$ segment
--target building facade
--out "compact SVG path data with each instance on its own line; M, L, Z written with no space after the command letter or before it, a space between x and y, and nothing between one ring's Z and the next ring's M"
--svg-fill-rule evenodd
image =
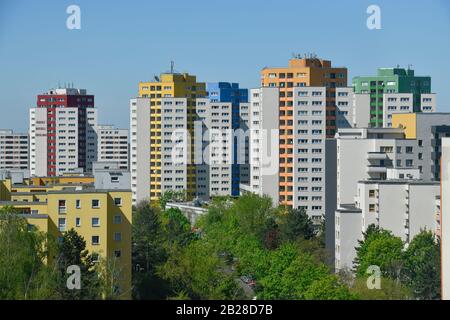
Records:
M414 113L414 95L411 93L393 93L389 94L383 94L383 126L388 128L392 127L392 120L393 114L401 114ZM436 112L436 94L420 94L420 112L429 113Z
M6 169L7 170L29 170L29 139L28 134L18 133L14 133L13 130L0 130L0 170Z
M132 221L131 192L127 190L114 189L106 190L94 189L92 182L92 177L78 176L67 176L63 177L52 177L25 179L20 183L14 183L9 179L0 181L0 207L12 207L27 220L30 225L36 226L39 230L47 233L56 239L72 228L86 240L86 248L94 257L95 262L102 259L114 266L119 275L117 283L114 288L122 299L131 299L131 227Z
M252 192L263 196L265 195L270 197L276 206L279 202L279 128L278 130L279 122L279 88L272 88L262 87L262 88L250 90L250 104L248 112L249 116L249 140L250 148L249 153L250 175L250 180L248 184L242 183L240 187L243 192Z
M161 146L163 137L162 132L164 124L162 112L162 98L182 98L186 99L185 114L187 119L186 128L190 136L194 136L194 124L196 119L195 110L195 99L206 96L206 85L197 81L196 77L187 73L181 74L172 72L170 73L164 73L157 77L152 82L139 82L139 98L149 98L150 105L146 107L150 109L150 114L148 120L142 120L150 122L149 134L150 154L150 158L143 165L150 164L150 189L149 196L150 200L158 200L163 191L162 187L163 183L162 178L162 153ZM193 198L196 194L196 179L195 174L196 168L193 159L190 159L188 166L188 175L186 183L186 191L188 198ZM189 153L190 157L194 155L193 149L195 145L191 144ZM142 137L148 136L144 133L138 129L137 134ZM137 189L141 185L137 184Z
M298 204L297 198L294 194L294 168L293 168L295 153L294 152L294 141L296 141L301 137L295 132L294 124L298 123L294 118L298 117L294 107L296 102L293 100L299 97L293 91L306 87L325 87L325 93L320 97L324 102L322 106L324 114L322 114L322 139L334 137L336 130L336 88L347 86L347 68L336 68L332 66L330 61L309 57L311 58L294 58L289 61L288 67L280 68L264 68L261 72L261 82L263 87L272 87L279 88L279 127L280 133L279 155L280 159L279 178L279 202L292 207Z
M245 114L243 118L241 113L245 113L245 108L248 107L248 89L239 88L239 84L235 83L221 82L215 83L207 83L206 88L209 99L211 103L231 103L231 109L227 112L222 112L223 119L211 119L211 121L222 121L231 124L231 129L233 132L231 175L231 196L239 196L239 187L240 183L249 183L249 173L248 158L240 160L240 148L248 148L248 141L243 137L244 141L239 141L240 137L234 134L237 130L242 130L243 133L248 130L246 123ZM212 112L210 116L218 114L216 112Z
M32 175L39 176L57 176L71 172L80 171L88 172L92 171L92 163L97 160L97 135L96 131L97 121L97 111L94 107L94 95L88 95L85 89L64 88L66 89L53 89L43 94L37 96L37 107L30 109L30 170Z
M422 179L429 180L439 181L441 172L441 164L440 164L442 152L441 140L446 137L450 137L450 113L445 113L436 112L432 113L393 114L392 123L393 128L400 128L404 129L406 139L416 140L419 148L414 160L414 166L418 168L422 175Z
M131 185L133 205L135 205L142 201L150 199L150 165L149 161L150 157L150 98L136 98L130 100L130 161Z
M369 117L370 109L370 95L363 93L355 93L352 87L345 88L336 88L336 128L368 127L370 119Z
M426 182L422 180L388 179L386 180L364 180L357 183L355 203L342 206L336 211L335 224L335 237L336 241L335 248L335 267L336 271L353 268L353 262L356 257L356 249L359 240L363 240L363 234L371 224L390 231L396 236L401 238L403 242L408 243L423 229L434 231L438 230L436 197L440 194L439 182Z
M450 138L442 138L442 169L441 192L440 200L441 216L441 266L442 300L450 300L450 222L449 224L450 218Z
M371 76L362 76L354 77L352 81L355 93L361 93L370 94L370 127L383 127L384 117L384 94L405 93L413 93L412 103L414 112L421 112L421 94L431 94L431 78L427 76L415 76L414 70L398 68L382 68L378 69L377 75Z
M118 129L113 126L109 125L100 125L96 128L98 139L98 152L97 161L102 162L109 162L114 161L119 163L119 168L123 170L129 170L129 154L128 129Z

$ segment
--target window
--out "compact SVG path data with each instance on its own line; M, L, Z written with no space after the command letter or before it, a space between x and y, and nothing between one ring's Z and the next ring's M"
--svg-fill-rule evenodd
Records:
M119 232L115 232L114 235L114 241L121 241L121 233Z
M100 219L96 217L95 217L93 218L92 219L92 227L99 227L100 225Z
M122 222L122 216L120 215L115 215L114 218L114 224L121 224Z
M62 232L66 231L66 218L59 218L58 221L58 229L61 233Z
M374 198L375 196L375 190L369 190L369 196L370 198Z
M100 244L100 240L99 236L92 236L92 245L98 245Z
M77 199L79 200L76 200L76 208L79 209L81 208L81 200Z
M59 200L58 203L58 212L61 214L63 214L67 212L66 203L66 201L64 200Z
M114 254L116 258L120 258L121 256L121 250L116 250L115 249Z
M371 213L375 212L375 204L370 204L369 207L369 212L373 212Z
M122 201L121 198L114 198L114 202L116 206L121 206L122 205Z
M99 208L100 206L100 201L97 199L93 199L92 202L92 208Z
M81 218L77 217L76 218L76 227L80 227L81 225Z

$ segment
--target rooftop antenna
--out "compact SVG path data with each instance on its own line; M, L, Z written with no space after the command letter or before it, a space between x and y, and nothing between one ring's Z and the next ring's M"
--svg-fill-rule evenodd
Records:
M174 72L174 62L172 59L171 64L170 72L171 71L170 73L173 74Z

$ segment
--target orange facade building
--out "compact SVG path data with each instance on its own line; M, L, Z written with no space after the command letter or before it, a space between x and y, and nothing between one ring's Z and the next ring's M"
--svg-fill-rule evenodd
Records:
M294 58L289 61L288 67L274 68L264 68L261 72L261 82L263 87L275 87L279 88L279 128L280 132L279 151L280 162L279 175L279 202L292 207L294 194L293 189L294 154L293 142L296 137L294 130L294 88L299 87L326 87L326 138L333 138L336 132L336 103L335 105L336 92L335 87L347 87L347 68L338 68L332 67L331 61L311 57L309 58Z

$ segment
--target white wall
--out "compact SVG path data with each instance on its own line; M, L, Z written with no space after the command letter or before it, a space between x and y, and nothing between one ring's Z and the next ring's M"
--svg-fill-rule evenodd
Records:
M150 98L137 98L130 100L130 123L131 141L130 145L131 147L130 154L131 184L133 203L134 205L144 200L148 200L150 196Z
M446 300L450 300L450 192L450 138L444 138L442 141L442 172L441 181L442 185L441 204L441 248L442 268L441 272L442 282L442 299Z

